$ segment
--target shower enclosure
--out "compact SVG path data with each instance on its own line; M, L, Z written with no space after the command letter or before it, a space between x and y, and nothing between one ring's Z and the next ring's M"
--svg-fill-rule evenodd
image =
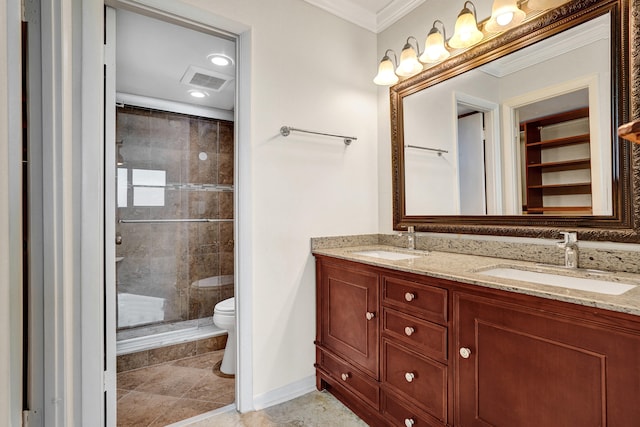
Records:
M234 218L233 206L234 126L232 122L131 106L119 106L116 115L117 200L116 227L116 271L118 340L135 338L174 330L214 328L211 320L215 304L234 295Z

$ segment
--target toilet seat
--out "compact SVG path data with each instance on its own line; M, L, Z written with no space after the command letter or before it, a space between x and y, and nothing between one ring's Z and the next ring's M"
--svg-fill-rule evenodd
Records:
M222 301L215 305L214 312L214 314L218 314L229 315L233 314L235 311L235 298L233 297Z

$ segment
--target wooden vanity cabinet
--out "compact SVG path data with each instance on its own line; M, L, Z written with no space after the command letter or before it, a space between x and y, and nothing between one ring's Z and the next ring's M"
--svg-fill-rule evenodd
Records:
M455 346L459 351L454 365L456 397L456 425L505 427L574 426L578 427L601 426L629 427L639 425L640 413L638 398L640 391L640 336L637 329L628 329L597 315L597 320L583 307L584 316L576 311L533 309L491 297L455 292L452 297L455 329Z
M379 380L379 273L355 263L342 262L328 258L317 259L316 269L317 285L316 378L318 390L328 389L362 418L373 425L378 425L380 397Z
M317 388L329 390L371 426L448 426L541 427L637 426L640 419L640 320L636 316L408 273L317 255Z

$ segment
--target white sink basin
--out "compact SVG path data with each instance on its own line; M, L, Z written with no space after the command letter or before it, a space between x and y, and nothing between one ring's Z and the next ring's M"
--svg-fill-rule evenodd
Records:
M586 291L609 295L620 295L636 287L637 286L618 282L606 280L578 277L549 273L537 272L506 267L500 267L478 272L480 274L495 277L515 280L547 285Z
M404 260L418 258L422 257L424 255L415 255L397 252L394 252L382 250L368 250L364 251L360 251L352 252L352 254L359 255L388 260Z

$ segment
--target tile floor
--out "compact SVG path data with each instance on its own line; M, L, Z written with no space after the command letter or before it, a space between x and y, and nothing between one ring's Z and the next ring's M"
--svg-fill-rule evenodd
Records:
M314 391L298 398L263 410L244 414L240 414L234 411L222 413L200 421L189 424L189 427L366 427L367 425L340 402L327 392Z
M234 402L235 382L233 378L223 378L213 373L213 366L222 359L224 349L191 357L129 371L117 373L117 427L160 427L220 408Z

